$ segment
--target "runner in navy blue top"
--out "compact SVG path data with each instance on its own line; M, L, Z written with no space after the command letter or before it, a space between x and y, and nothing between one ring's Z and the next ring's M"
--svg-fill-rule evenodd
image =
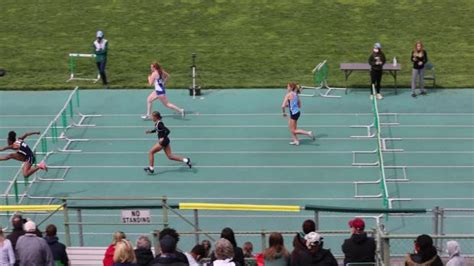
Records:
M157 133L158 138L158 142L150 149L149 154L149 161L150 165L144 169L147 173L152 174L154 173L154 154L157 153L163 149L168 159L183 162L190 168L192 167L190 158L184 158L173 154L171 150L170 141L168 137L170 131L164 124L161 120L162 120L161 114L156 111L152 113L151 119L155 124L154 129L146 131L146 134L150 134Z
M299 96L298 96L300 88L298 84L294 83L288 83L287 88L288 92L285 96L281 107L282 107L283 116L286 117L287 115L285 111L288 106L289 109L290 117L288 120L288 124L292 139L292 141L288 144L293 145L299 145L299 140L297 136L298 134L302 134L307 136L309 136L314 142L315 138L312 131L308 131L302 130L297 128L297 121L300 116L301 102Z
M41 169L47 171L47 166L44 161L40 162L37 166L33 166L36 162L35 155L26 142L23 141L30 135L37 135L41 132L32 132L26 133L22 136L17 139L15 131L10 131L8 135L7 142L7 146L0 148L0 151L4 151L9 149L17 151L4 156L0 156L0 161L5 160L15 159L24 163L22 168L24 177L28 177L37 171Z

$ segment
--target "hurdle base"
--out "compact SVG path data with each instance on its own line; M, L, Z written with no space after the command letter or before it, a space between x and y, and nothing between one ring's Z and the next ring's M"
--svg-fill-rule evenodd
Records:
M188 88L189 94L189 96L199 96L203 95L201 93L201 89L199 88L194 89L190 88L189 90Z

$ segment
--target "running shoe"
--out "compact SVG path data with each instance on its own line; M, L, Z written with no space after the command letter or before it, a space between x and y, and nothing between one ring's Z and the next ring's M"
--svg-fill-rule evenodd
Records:
M150 175L154 174L154 169L153 171L150 167L146 167L145 169L144 167L144 171Z
M377 99L380 100L384 98L379 92L376 96Z
M140 117L144 120L150 120L151 119L150 115L143 115Z
M48 171L48 167L44 161L41 161L37 166L38 168L44 170L44 171Z
M422 95L427 95L427 92L426 91L422 91L421 94Z
M309 135L312 140L315 141L316 138L312 131L309 131Z
M411 95L414 99L415 97L416 99L417 95L416 93L412 93Z
M293 145L298 146L299 145L299 141L293 141L289 143L289 145Z
M186 165L190 168L192 168L192 164L190 158L186 158L187 160Z
M184 118L185 118L185 110L183 109L181 109L180 114L181 112L181 117Z

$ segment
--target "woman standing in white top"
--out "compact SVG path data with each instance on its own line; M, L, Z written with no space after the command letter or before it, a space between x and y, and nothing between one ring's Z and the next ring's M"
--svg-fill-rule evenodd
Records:
M6 239L3 233L3 230L0 229L0 266L13 266L15 263L15 257L12 246L10 240Z

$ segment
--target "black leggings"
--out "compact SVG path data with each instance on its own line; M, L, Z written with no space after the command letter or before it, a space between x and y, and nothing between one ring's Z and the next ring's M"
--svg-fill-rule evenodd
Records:
M376 85L375 86L376 92L377 94L380 93L380 87L382 76L382 70L372 70L370 71L371 79L370 94L372 94L372 84Z
M105 61L97 62L97 65L100 75L103 84L106 85L108 84L105 70L106 65L106 61L104 60Z

